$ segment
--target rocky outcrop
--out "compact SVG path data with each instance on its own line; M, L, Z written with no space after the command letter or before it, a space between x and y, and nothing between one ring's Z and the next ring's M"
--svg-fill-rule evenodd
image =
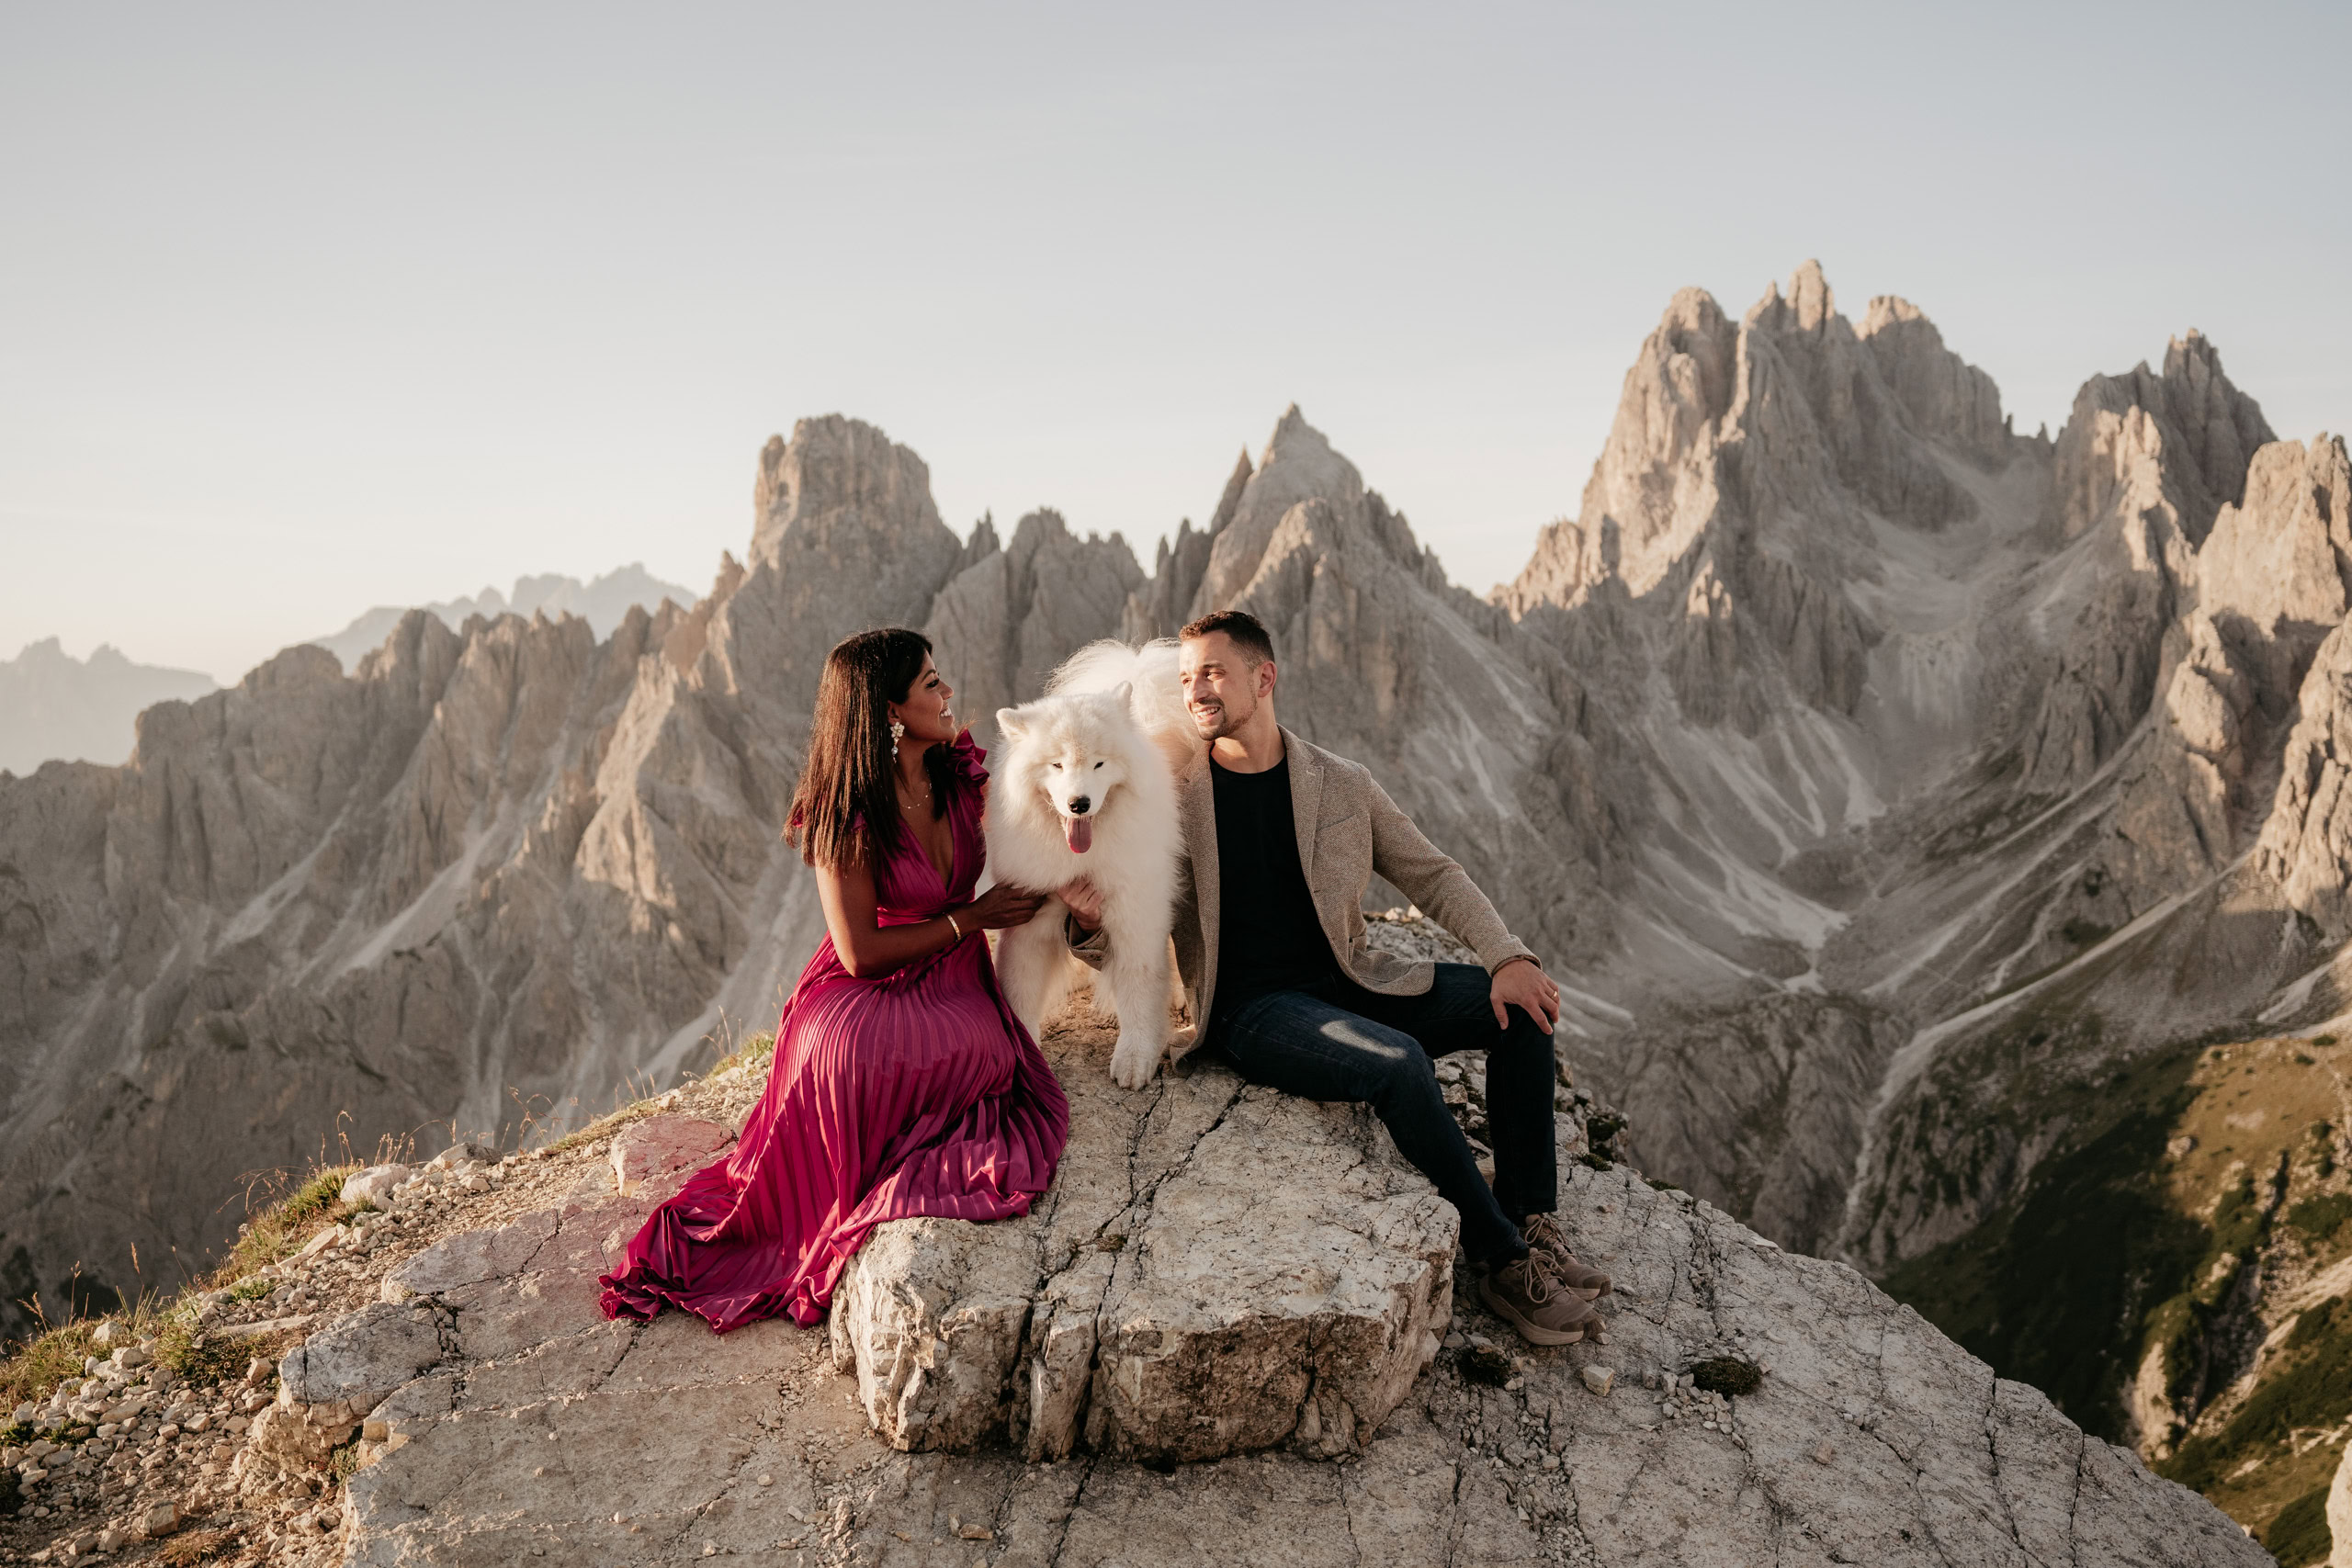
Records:
M884 1438L901 1450L967 1450L997 1438L1039 1460L1092 1451L1160 1461L1196 1461L1278 1445L1320 1456L1350 1451L1396 1407L1435 1353L1451 1310L1457 1216L1397 1155L1363 1108L1323 1107L1251 1088L1217 1066L1162 1079L1142 1095L1118 1089L1100 1068L1108 1036L1073 1029L1058 1037L1056 1066L1071 1095L1072 1140L1052 1193L1026 1218L994 1227L929 1219L886 1225L844 1273L831 1327L835 1364L857 1372L861 1402Z
M1640 1151L1646 1166L1674 1172L1679 1183L1799 1251L1824 1251L1838 1235L1869 1100L1895 1043L1894 1021L1858 999L1778 992L1737 1007L1660 1012L1599 1054L1611 1098L1642 1130Z
M1112 1384L1117 1423L1081 1422L1063 1455L972 1430L950 1444L890 1423L922 1403L912 1376L892 1387L854 1350L855 1378L835 1370L844 1326L873 1307L843 1303L831 1335L778 1320L713 1337L700 1321L665 1313L650 1324L606 1323L593 1280L675 1177L628 1196L613 1184L616 1134L674 1144L674 1133L740 1119L761 1089L761 1068L740 1068L630 1111L616 1130L492 1168L459 1163L401 1187L390 1215L331 1226L273 1271L341 1304L280 1364L217 1393L192 1390L165 1413L218 1429L213 1409L249 1405L259 1418L220 1443L174 1421L126 1439L165 1461L119 1483L82 1484L73 1460L47 1451L30 1463L48 1517L0 1521L0 1546L47 1550L104 1536L120 1556L153 1551L108 1517L157 1516L167 1506L199 1547L254 1542L254 1557L298 1565L698 1560L726 1554L798 1553L797 1560L1116 1561L1136 1564L1326 1557L1343 1542L1351 1560L1463 1563L1728 1560L1804 1551L1830 1562L2120 1561L2178 1565L2265 1561L2211 1505L2086 1436L2030 1390L1999 1378L1844 1266L1788 1254L1690 1194L1660 1189L1597 1151L1582 1093L1564 1091L1562 1215L1582 1253L1617 1282L1607 1344L1526 1350L1472 1301L1431 1302L1422 1349L1385 1408L1325 1400L1321 1376L1342 1350L1265 1315L1348 1292L1312 1265L1314 1236L1344 1230L1323 1256L1429 1263L1422 1221L1371 1234L1351 1215L1370 1195L1402 1216L1434 1200L1396 1188L1393 1157L1356 1136L1347 1112L1294 1102L1261 1134L1230 1134L1266 1103L1216 1072L1179 1075L1127 1125L1100 1125L1109 1032L1078 1023L1045 1043L1082 1111L1051 1202L1037 1224L884 1226L860 1253L857 1287L895 1291L899 1323L928 1312L929 1378L953 1384L1055 1227L1104 1214L1139 1233L1117 1247L1085 1250L1056 1304L1103 1303L1102 1338L1060 1369ZM1263 1312L1228 1324L1219 1349L1276 1386L1281 1401L1215 1374L1185 1381L1167 1375L1178 1347L1145 1344L1155 1280L1217 1283L1235 1268L1261 1267L1231 1245L1242 1228L1265 1237L1281 1291L1261 1292ZM424 1258L494 1258L492 1272L401 1303L362 1305L386 1270L420 1278ZM949 1281L908 1270L956 1252L949 1301L919 1290ZM1049 1346L1065 1319L1035 1306L1026 1344ZM1266 1189L1270 1136L1295 1166ZM1136 1443L1145 1416L1182 1444ZM1285 1427L1238 1420L1288 1401ZM1170 1462L1215 1432L1218 1456Z
M2318 647L2298 695L2298 717L2286 740L2276 803L2255 850L2256 867L2277 882L2290 908L2310 918L2334 942L2352 934L2352 626L2339 624Z

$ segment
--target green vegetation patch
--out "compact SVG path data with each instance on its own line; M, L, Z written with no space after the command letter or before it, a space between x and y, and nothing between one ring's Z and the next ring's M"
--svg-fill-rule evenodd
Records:
M2287 1209L2286 1217L2288 1224L2313 1245L2327 1242L2352 1216L2352 1193L2336 1192L2320 1195L2296 1201Z
M2158 1472L2199 1491L2211 1493L2249 1456L2284 1451L2293 1431L2332 1426L2352 1414L2352 1326L2337 1321L2341 1314L2330 1309L2316 1325L2310 1322L2322 1309L2314 1309L2300 1320L2290 1340L2302 1335L2302 1343L2282 1353L2289 1359L2270 1371L2220 1433L2192 1437L2173 1457L2155 1467Z
M2332 1298L2301 1314L2284 1344L2285 1350L2295 1350L2319 1342L2341 1326L2352 1326L2338 1324L2344 1315L2345 1301L2341 1296Z
M2334 1545L2324 1512L2329 1485L2321 1485L2303 1494L2282 1508L2259 1536L2260 1543L2277 1558L2282 1568L2305 1568L2326 1562Z
M240 1375L250 1357L250 1347L232 1339L209 1337L201 1333L192 1312L182 1310L168 1317L156 1337L155 1360L190 1384L213 1385Z

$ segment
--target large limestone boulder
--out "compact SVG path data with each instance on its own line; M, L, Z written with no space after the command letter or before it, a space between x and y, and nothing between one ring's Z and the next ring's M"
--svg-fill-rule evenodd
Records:
M1009 1437L1033 1457L1062 1457L1080 1450L1187 1461L1281 1445L1317 1454L1349 1450L1396 1406L1435 1352L1451 1307L1457 1218L1361 1108L1321 1106L1245 1086L1226 1068L1204 1064L1135 1095L1114 1087L1095 1058L1101 1032L1073 1027L1054 1038L1054 1058L1072 1098L1073 1142L1046 1203L1008 1225L919 1219L882 1226L846 1270L830 1327L837 1366L857 1371L861 1402L884 1438L899 1449L966 1449Z

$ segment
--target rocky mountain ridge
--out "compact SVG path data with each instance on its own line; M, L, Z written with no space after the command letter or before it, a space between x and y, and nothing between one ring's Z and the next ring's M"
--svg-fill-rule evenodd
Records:
M2346 707L2348 468L2341 438L2279 442L2201 336L2175 340L2160 367L2091 378L2054 439L2011 431L1993 386L1908 302L1886 297L1851 321L1811 264L1736 321L1702 291L1679 293L1637 355L1579 513L1544 528L1521 576L1484 600L1452 584L1409 525L1295 409L1228 476L1206 527L1181 526L1146 573L1119 539L1081 538L1048 512L960 541L938 518L921 458L854 420L806 420L760 454L751 546L695 607L633 613L602 643L576 621L485 620L460 633L414 614L347 675L291 649L223 694L146 714L134 761L0 783L0 1275L10 1294L134 1290L129 1250L204 1252L238 1171L300 1161L349 1113L356 1136L540 1135L691 1064L712 1031L764 1018L820 931L809 879L777 838L822 651L847 630L888 620L929 628L978 717L1096 635L1157 636L1212 605L1249 607L1275 630L1286 723L1364 762L1481 884L1565 984L1571 1054L1640 1126L1645 1163L1788 1246L1890 1269L1986 1222L2069 1137L2068 1095L2167 1041L2248 1022L2313 1031L2350 1006L2340 973L2351 838L2335 737Z

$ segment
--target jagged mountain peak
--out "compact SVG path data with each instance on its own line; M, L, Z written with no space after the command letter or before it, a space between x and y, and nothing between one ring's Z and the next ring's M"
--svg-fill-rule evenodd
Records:
M912 449L894 442L881 429L861 421L837 414L797 420L789 441L772 435L762 450L754 491L756 526L752 547L753 558L774 558L793 528L811 529L827 537L839 526L889 533L903 530L946 532L931 497L927 466Z
M1295 402L1280 417L1256 468L1241 483L1229 510L1220 503L1218 521L1212 526L1207 563L1184 615L1189 618L1230 602L1254 577L1275 529L1293 506L1309 499L1325 498L1346 511L1362 508L1366 491L1360 472L1309 423Z
M1570 609L1612 581L1635 601L1661 592L1679 604L1715 536L1778 531L1783 553L1819 555L1826 541L1845 535L1856 542L1837 547L1869 554L1862 520L1871 515L1931 532L1973 516L1977 504L1968 481L1947 466L1952 457L1981 471L1998 471L2018 453L1991 377L1951 352L1924 311L1894 295L1875 299L1860 332L1839 314L1819 263L1808 261L1734 323L1707 291L1689 288L1677 292L1628 368L1610 435L1587 483L1577 518L1547 526L1519 579L1494 597L1518 615L1544 603Z
M2109 518L2142 514L2160 506L2191 547L2201 544L2221 506L2240 500L2247 466L2257 448L2277 439L2256 400L2235 387L2222 368L2219 350L2202 333L2194 330L2169 341L2161 374L2143 361L2122 375L2094 375L2081 387L2055 446L2059 478L2051 517L2064 536L2075 537Z
M1783 296L1777 282L1768 283L1766 292L1747 312L1743 325L1767 324L1776 330L1812 333L1843 323L1837 314L1833 292L1818 259L1808 259L1798 266L1790 278L1788 294Z

